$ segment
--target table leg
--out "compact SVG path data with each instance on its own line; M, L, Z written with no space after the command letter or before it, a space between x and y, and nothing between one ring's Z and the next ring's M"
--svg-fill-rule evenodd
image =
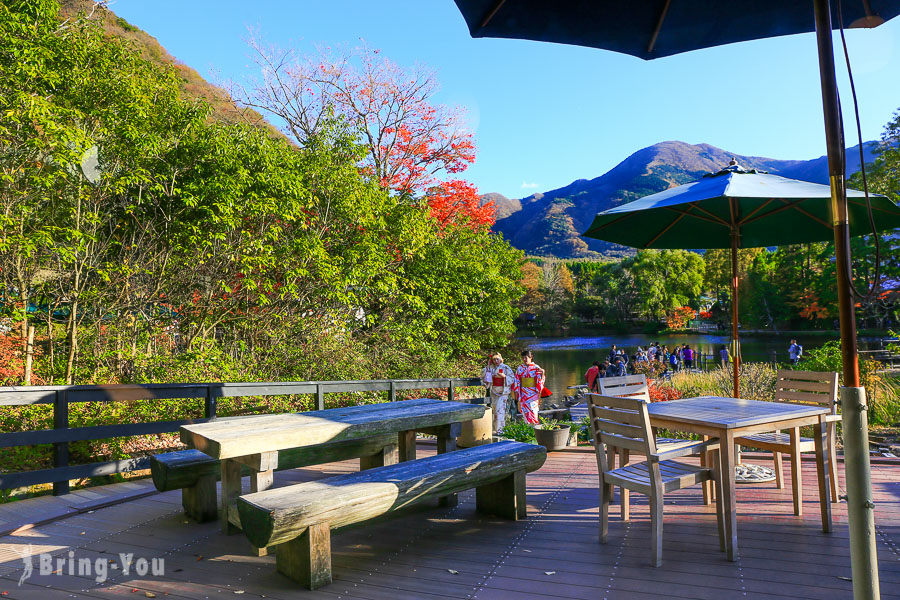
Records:
M722 432L719 437L720 441L720 454L722 489L722 495L721 500L724 517L725 545L728 561L736 561L738 557L736 522L735 468L736 464L734 437L734 432L729 429Z
M439 429L437 435L437 454L455 451L457 448L457 438L461 432L461 423L452 423ZM439 499L439 506L454 507L458 505L458 495L454 493L447 496L444 496Z
M233 459L223 459L221 462L221 514L220 518L222 530L226 535L239 532L240 530L232 521L232 512L236 517L236 501L241 492L241 463Z
M830 455L830 446L827 436L827 425L824 417L820 417L819 421L814 427L814 434L816 450L816 459L819 488L820 504L823 531L829 534L832 530L831 489L829 478L829 474L831 470L830 461L834 459Z
M402 431L398 433L398 445L399 461L404 462L414 460L416 459L416 431Z

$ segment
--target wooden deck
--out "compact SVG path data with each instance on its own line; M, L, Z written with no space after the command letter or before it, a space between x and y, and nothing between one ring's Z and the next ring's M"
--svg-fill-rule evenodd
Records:
M593 600L669 598L727 599L732 598L852 598L845 505L835 506L835 533L821 533L815 484L806 486L804 517L793 517L790 490L776 490L773 483L738 487L740 561L730 564L718 550L714 512L702 505L699 486L666 495L663 567L649 567L649 524L646 498L632 494L632 522L624 525L613 510L608 546L597 543L597 474L593 453L588 448L551 453L544 468L528 476L528 520L511 522L481 517L474 511L474 492L461 493L459 506L451 509L429 506L332 535L335 583L313 593L299 588L274 571L274 557L250 557L244 535L223 536L217 523L199 525L187 522L181 513L180 492L145 495L117 505L86 511L0 537L0 598L47 600L75 598L241 598L494 599L582 598ZM900 464L873 465L881 590L884 600L900 600ZM134 559L164 558L165 575L140 575L109 569L107 582L96 583L91 575L68 574L68 565L58 574L40 575L37 554L49 553L66 559L71 551L76 559L119 561L119 553L134 553ZM277 486L357 469L357 460L276 474ZM49 507L53 501L37 499L16 503L24 514L39 514L38 501ZM18 586L24 571L23 555L33 555L33 575ZM803 461L804 477L815 481L814 462ZM434 453L434 447L419 445L419 457Z

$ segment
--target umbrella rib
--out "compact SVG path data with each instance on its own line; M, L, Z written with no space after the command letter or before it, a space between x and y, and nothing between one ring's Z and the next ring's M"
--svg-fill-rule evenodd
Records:
M883 212L894 215L898 214L894 211L872 205L874 206L871 207L873 211L878 211ZM850 201L848 198L848 202L849 202L855 205L863 207L867 207L866 202L854 201Z
M699 219L721 225L728 226L727 222L711 214L711 217L707 217L693 213L689 210L680 210L674 207L664 207L665 209L683 216L689 216L693 218ZM699 207L692 205L692 208L698 208L700 211Z
M673 221L666 227L661 231L654 237L643 246L646 248L648 248L663 235L675 225L683 218L689 214L686 212L681 212L679 217Z
M795 207L795 205L803 201L803 200L792 201L782 200L785 204L780 207L757 216L753 218L745 218L738 224L742 226L754 221L770 216L789 209ZM759 211L754 211L754 214Z
M629 212L607 223L597 226L596 229L599 230L604 229L609 226L619 223L624 220L635 215L635 212ZM590 229L592 230L595 228L591 227Z
M661 12L659 18L649 41L647 52L651 53L655 46L656 42L669 8L671 0L666 0Z
M828 228L831 228L832 226L823 220L813 215L807 211L796 205L792 207L799 212L805 215L811 219Z
M489 23L504 4L506 0L497 0L497 1L489 12L484 16L479 25L478 30L483 29Z
M690 203L689 205L691 208L707 214L712 219L707 219L719 224L730 227L730 223L727 221L700 206L696 203ZM697 215L691 215L700 218L702 218Z
M745 218L740 220L738 223L739 226L745 224L754 215L760 211L773 202L773 199L769 199L764 203L748 214Z

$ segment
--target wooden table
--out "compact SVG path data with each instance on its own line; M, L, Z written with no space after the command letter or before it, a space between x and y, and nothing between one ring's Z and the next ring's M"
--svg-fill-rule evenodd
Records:
M185 425L180 428L180 438L183 443L221 461L221 522L225 533L234 532L241 524L234 504L241 491L241 465L251 469L250 483L252 493L272 487L274 470L278 463L278 452L282 450L397 433L397 443L386 447L375 459L361 460L361 468L367 468L416 459L415 432L436 434L438 454L454 450L462 422L483 417L485 406L432 399L416 399L403 401L306 412L258 415L220 419L200 424ZM455 495L444 500L444 504L454 504Z
M828 478L831 457L827 438L826 417L832 413L829 408L821 406L747 400L734 398L705 396L662 402L655 402L647 405L652 426L671 430L688 432L720 438L720 461L722 476L726 550L729 561L735 561L738 557L736 523L735 472L735 438L754 433L768 432L795 427L813 425L814 432L822 525L824 532L832 531L830 488Z

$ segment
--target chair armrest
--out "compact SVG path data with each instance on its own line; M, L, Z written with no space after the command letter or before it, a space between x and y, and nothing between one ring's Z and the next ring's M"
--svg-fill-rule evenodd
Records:
M652 458L654 460L667 460L719 449L719 438L713 438L706 441L696 441L668 450L656 453Z

